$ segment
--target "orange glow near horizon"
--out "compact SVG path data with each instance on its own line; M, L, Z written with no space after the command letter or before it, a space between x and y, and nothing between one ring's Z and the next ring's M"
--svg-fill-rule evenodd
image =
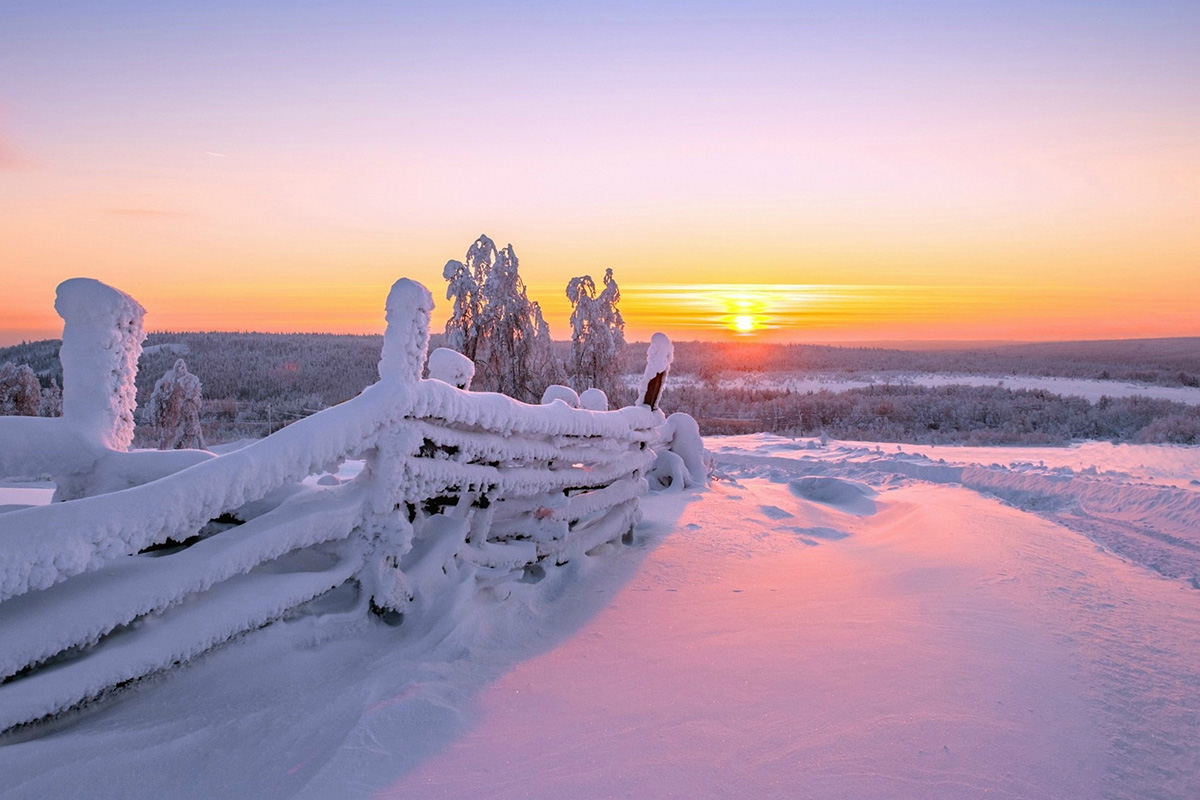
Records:
M1193 305L1185 294L1173 302L1130 295L1098 286L1087 292L1065 287L817 284L649 284L623 283L621 307L628 341L644 341L659 330L680 341L689 340L847 343L916 340L1065 340L1200 335ZM370 334L383 332L382 306L390 281L369 284L315 283L284 285L261 283L234 285L219 283L140 287L114 282L146 306L148 331L187 331L210 330ZM53 311L53 290L45 290L45 304L10 320L22 330L18 337L0 326L0 344L59 336L62 324ZM541 304L555 340L567 339L570 308L561 287L553 284L530 284L528 295ZM432 333L442 331L451 304L444 299L444 283L423 276L435 299Z
M389 3L363 6L261 3L88 5L17 3L0 28L6 71L0 98L0 345L59 335L53 287L71 277L90 276L130 293L147 308L149 329L380 332L387 288L401 275L425 283L436 299L435 332L447 315L442 268L482 233L516 248L523 278L559 340L569 335L565 285L571 277L614 269L631 342L660 330L678 339L749 341L1045 340L1200 336L1200 117L1194 75L1200 74L1196 4L984 4L940 3L878 14L842 3L564 4L505 9Z

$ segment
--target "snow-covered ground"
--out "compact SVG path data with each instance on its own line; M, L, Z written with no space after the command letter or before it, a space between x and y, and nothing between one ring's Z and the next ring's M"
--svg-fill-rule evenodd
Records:
M75 716L0 739L0 797L433 797L1196 798L1200 787L1200 448L1088 444L1065 448L962 448L830 443L757 435L708 439L722 477L710 490L647 496L635 546L608 548L507 592L448 597L439 613L392 626L354 623L354 597L334 595L305 615L270 626L157 680L146 682Z
M1171 386L1110 380L1024 375L965 375L908 373L882 376L866 375L859 377L807 373L783 376L756 373L751 375L719 380L718 387L725 388L789 389L794 392L840 391L887 383L936 387L954 385L981 386L998 386L1014 390L1043 390L1057 395L1080 397L1095 403L1102 397L1117 398L1140 396L1200 406L1200 387ZM674 388L703 382L692 375L671 376Z

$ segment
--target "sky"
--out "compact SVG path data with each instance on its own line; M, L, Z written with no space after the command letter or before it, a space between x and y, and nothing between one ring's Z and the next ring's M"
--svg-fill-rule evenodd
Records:
M398 276L422 280L439 300L435 327L446 317L441 268L482 233L515 247L531 297L543 304L555 338L568 338L565 285L572 276L615 270L630 339L661 330L684 339L755 337L783 341L1078 339L1200 335L1200 4L1194 2L518 2L38 2L17 0L0 8L0 344L59 335L53 287L71 276L95 277L129 292L147 308L150 329L379 332L386 289Z

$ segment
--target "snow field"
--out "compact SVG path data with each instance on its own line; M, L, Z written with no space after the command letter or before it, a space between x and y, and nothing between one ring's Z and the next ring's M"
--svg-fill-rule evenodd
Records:
M1200 793L1200 663L1193 654L1200 632L1200 596L1187 581L1169 580L1097 546L1086 535L967 487L888 469L899 461L885 460L851 478L836 444L827 451L784 451L772 436L707 439L728 477L703 494L650 496L639 533L659 542L627 586L561 647L518 665L480 694L475 725L446 748L369 796L379 798L468 796L562 798L617 796L880 798L1191 798ZM830 462L824 475L801 459L776 457L781 452ZM1021 450L995 448L993 456L1019 459Z

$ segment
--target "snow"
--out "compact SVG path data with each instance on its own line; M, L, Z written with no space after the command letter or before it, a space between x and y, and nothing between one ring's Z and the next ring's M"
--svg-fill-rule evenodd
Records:
M394 283L388 295L385 306L387 324L379 369L380 377L411 381L419 378L425 363L429 339L429 318L434 306L430 292L422 284L402 277Z
M43 505L49 486L9 482L0 495L0 680L0 797L574 797L623 796L1192 798L1200 794L1200 482L1200 449L1082 444L1072 448L938 448L754 436L701 439L694 419L639 406L608 412L557 401L538 406L421 377L433 299L420 284L401 279L390 291L380 381L357 397L220 456L203 451L129 452L123 439L142 311L128 296L90 280L60 286L68 387L91 386L66 419L0 421L0 467L35 477L45 465L68 502ZM655 336L640 391L671 368L671 342ZM505 248L501 276L516 282L516 258ZM189 547L140 552L149 545L176 543L203 532ZM650 484L673 490L646 497Z
M502 395L466 392L436 379L422 380L433 299L423 285L404 279L394 283L386 304L388 322L378 382L357 397L290 425L261 441L218 454L198 450L125 452L72 418L0 424L7 476L39 473L41 466L53 472L56 504L13 503L0 518L0 680L0 732L95 700L123 685L179 666L220 645L301 612L300 608L353 580L359 616L369 620L368 608L389 620L424 614L442 626L471 615L471 593L479 588L507 592L527 571L584 559L588 553L629 535L641 517L638 506L662 414L642 407L609 412L524 404ZM67 341L82 334L71 325L83 318L124 353L137 350L141 336L129 334L135 304L126 295L86 280L61 286ZM132 396L133 371L112 369L105 384L93 386L93 401ZM358 456L365 462L347 482L331 473ZM63 367L75 370L82 348ZM451 597L465 610L442 608ZM171 377L187 377L180 361Z
M1080 397L1094 403L1103 397L1122 398L1139 396L1172 401L1192 405L1200 405L1200 387L1168 386L1102 379L1072 378L1053 376L1013 375L973 375L906 373L877 376L847 377L841 374L806 373L793 375L755 374L717 381L720 388L788 389L794 392L840 391L882 384L915 385L933 387L960 385L983 387L998 386L1012 390L1045 391L1058 395ZM671 379L675 388L702 382L698 377L680 375Z
M579 395L579 403L581 408L594 411L608 411L608 399L606 394L601 390L597 388L588 388Z
M647 361L641 378L638 383L636 396L641 403L646 403L647 390L657 376L662 375L665 383L666 376L669 371L674 355L673 345L665 334L655 333L651 338L647 352ZM653 407L658 408L656 403Z
M144 309L127 294L90 278L75 278L63 282L58 287L55 308L64 321L63 342L60 353L64 376L63 397L63 419L96 444L116 450L128 449L133 437L136 400L133 381L144 335L143 326Z
M1032 797L1190 798L1200 793L1199 597L1188 576L1164 577L1200 541L1200 511L1183 501L1200 491L1174 485L1200 460L1198 449L1088 444L1067 448L928 449L755 436L708 438L719 476L710 489L644 497L632 547L603 546L529 582L487 584L446 594L431 591L398 628L356 613L363 599L337 591L311 608L63 722L12 736L0 751L0 797L98 795L130 797L587 797L620 796L889 798ZM1096 536L1139 538L1149 525L1179 538L1165 562L1119 555ZM446 562L428 547L458 536L428 538L426 565ZM431 573L413 569L413 583L437 582ZM1142 474L1158 463L1162 480Z
M540 401L541 405L547 405L557 400L562 402L572 408L576 408L580 407L580 396L570 387L558 384L552 384L545 389Z
M428 361L429 377L439 380L461 389L469 389L475 370L474 364L470 359L458 352L447 348L437 348L430 353Z

